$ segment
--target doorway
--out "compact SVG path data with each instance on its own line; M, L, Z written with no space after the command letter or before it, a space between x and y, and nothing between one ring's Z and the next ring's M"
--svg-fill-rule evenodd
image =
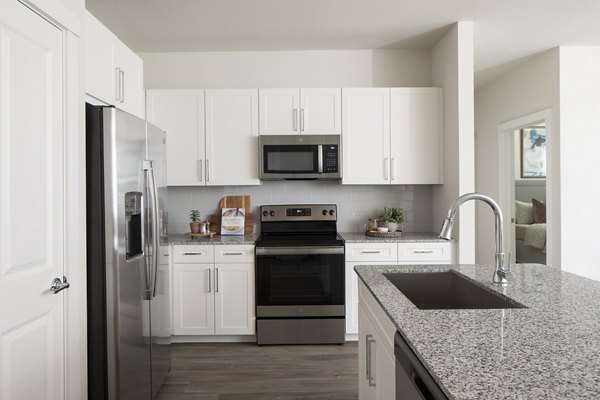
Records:
M536 263L552 265L552 209L556 206L551 199L553 172L550 147L552 143L551 128L552 130L551 110L545 110L498 125L499 171L499 205L506 215L504 222L504 228L506 243L511 255L511 262L522 263Z
M512 228L514 232L514 262L519 263L533 263L546 264L546 183L547 173L546 130L545 121L513 131L513 137L514 141L513 152L514 167L513 182L514 199L513 203L514 211L511 215Z

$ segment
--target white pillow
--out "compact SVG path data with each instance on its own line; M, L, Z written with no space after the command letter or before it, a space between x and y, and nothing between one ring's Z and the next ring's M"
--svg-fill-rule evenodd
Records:
M530 224L534 223L534 216L533 207L532 203L527 203L519 201L515 201L515 214L517 224Z

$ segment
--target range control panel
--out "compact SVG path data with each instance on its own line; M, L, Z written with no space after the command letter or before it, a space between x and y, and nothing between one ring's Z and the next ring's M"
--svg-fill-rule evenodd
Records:
M337 221L337 206L334 204L320 204L318 205L264 205L260 207L260 212L261 222L301 221Z

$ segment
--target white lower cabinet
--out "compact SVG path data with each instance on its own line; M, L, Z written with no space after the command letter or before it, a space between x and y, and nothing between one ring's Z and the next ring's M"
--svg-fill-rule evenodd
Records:
M359 400L391 400L396 398L395 389L395 362L393 346L394 335L396 330L395 326L378 305L375 300L361 282L360 286L358 314L359 322Z
M347 339L353 340L353 335L359 334L358 307L358 278L353 268L358 265L391 265L414 264L449 264L453 262L453 243L428 242L410 243L382 243L348 243L345 248L346 258L345 270L346 282L346 331Z
M255 333L254 267L253 259L247 259L251 246L240 246L206 245L190 246L174 246L173 253L174 264L173 268L174 282L173 290L174 308L173 335L250 335ZM218 261L215 265L215 257Z

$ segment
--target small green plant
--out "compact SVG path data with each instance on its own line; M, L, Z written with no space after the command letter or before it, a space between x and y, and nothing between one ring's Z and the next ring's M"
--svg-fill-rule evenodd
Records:
M201 222L199 210L191 210L189 215L190 219L191 222L194 223Z
M402 208L397 208L389 207L385 206L383 212L378 218L379 222L385 223L389 222L401 224L404 220L404 213Z

